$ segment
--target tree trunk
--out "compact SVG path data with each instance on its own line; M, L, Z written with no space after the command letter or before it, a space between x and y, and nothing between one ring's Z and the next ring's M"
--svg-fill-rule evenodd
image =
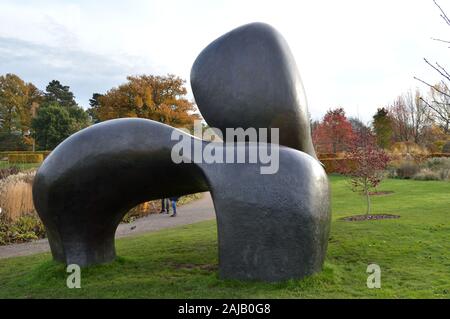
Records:
M367 202L367 206L366 215L369 215L370 211L370 197L368 184L367 179L365 179L364 184L364 190L366 197Z
M366 215L369 215L370 211L370 197L368 189L366 192L367 206L367 210Z

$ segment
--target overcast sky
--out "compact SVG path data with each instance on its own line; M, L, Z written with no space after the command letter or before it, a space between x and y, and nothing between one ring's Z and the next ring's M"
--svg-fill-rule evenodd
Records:
M450 66L448 45L431 40L431 37L450 39L450 27L446 26L432 0L339 0L256 1L236 0L172 1L168 0L126 1L63 1L59 0L39 1L0 0L0 74L14 73L43 89L50 80L56 79L71 87L79 104L86 107L93 92L102 93L124 82L129 74L158 74L175 73L188 81L191 66L198 53L215 38L240 25L257 21L269 23L279 30L287 40L297 61L307 94L310 113L314 119L320 118L330 108L343 106L348 115L358 117L367 123L378 107L388 105L398 94L421 85L412 78L416 75L433 83L440 78L423 63L423 57ZM440 0L440 5L450 13L450 0Z

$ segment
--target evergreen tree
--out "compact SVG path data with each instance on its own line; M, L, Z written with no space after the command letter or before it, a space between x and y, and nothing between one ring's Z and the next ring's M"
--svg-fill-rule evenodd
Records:
M54 102L61 106L66 107L77 105L75 100L74 95L70 90L70 86L64 86L57 80L53 80L46 86L45 100L48 104Z
M376 137L377 145L382 148L386 149L390 147L392 139L393 133L393 128L392 119L389 115L388 109L384 108L378 108L376 113L373 117L373 126Z

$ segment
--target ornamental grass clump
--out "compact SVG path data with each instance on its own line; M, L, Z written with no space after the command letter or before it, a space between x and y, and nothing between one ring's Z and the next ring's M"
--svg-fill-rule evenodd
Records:
M26 242L32 240L40 239L45 237L45 229L43 224L37 215L33 204L32 195L32 185L35 174L35 171L25 171L10 175L0 179L0 245L4 245L14 243Z
M8 220L15 221L21 217L27 215L31 215L36 214L32 198L32 183L35 175L35 171L26 171L24 172L20 172L16 174L7 176L7 177L0 180L0 200L1 216Z

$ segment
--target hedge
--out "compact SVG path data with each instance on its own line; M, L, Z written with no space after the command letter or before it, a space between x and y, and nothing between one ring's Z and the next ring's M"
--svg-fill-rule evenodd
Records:
M432 154L429 155L427 156L431 158L436 157L450 157L450 153L430 153Z
M34 151L36 152L30 151L4 151L0 152L0 159L3 158L9 157L9 155L32 154L42 154L44 159L52 152L50 151Z
M341 158L323 158L325 159L320 159L320 161L323 165L326 172L326 173L330 174L331 173L335 173L339 171L339 168L346 167L348 167L355 164L354 163L351 159Z
M334 153L318 153L318 158L321 159L333 159L338 157L338 154Z
M40 153L33 153L29 154L10 154L8 155L8 159L9 163L13 163L17 164L22 163L40 163L44 160L44 155Z
M348 165L354 165L352 160L351 159L341 158L320 158L319 160L323 165L327 173L335 173L339 171L339 168L344 167L348 167ZM440 157L449 157L450 159L450 153L432 153L426 156L427 158Z

